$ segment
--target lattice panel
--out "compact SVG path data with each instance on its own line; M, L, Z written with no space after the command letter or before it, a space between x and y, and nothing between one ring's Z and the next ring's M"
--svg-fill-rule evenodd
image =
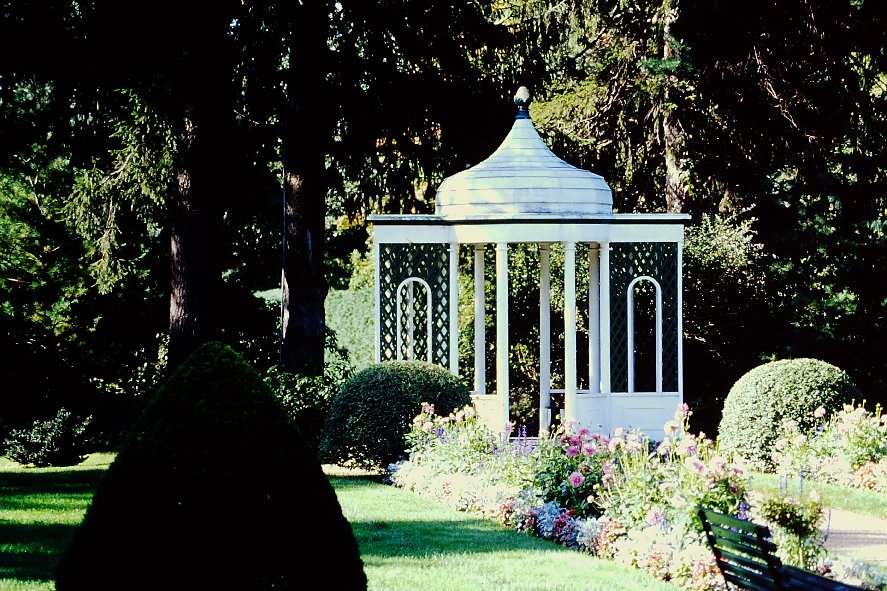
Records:
M428 300L428 289L424 283L413 280L401 285L398 297L400 304L400 340L399 358L410 360L427 360L429 348L428 342L429 332L427 321L429 317Z
M408 349L409 343L413 343L413 359L427 360L427 315L431 313L431 362L449 368L450 311L449 306L449 244L379 244L379 274L377 281L380 298L380 361L410 358ZM401 306L398 310L397 288L407 279L420 279L429 285L431 303L429 311L427 304L426 288L418 281L409 282L413 287L412 310L412 341L409 340L410 298L406 297L407 284L401 287ZM398 314L401 319L401 350L398 356L397 343Z
M627 349L628 345L627 329L628 315L626 296L628 287L632 280L641 276L650 276L658 282L662 289L662 337L663 391L678 391L678 305L677 283L679 270L677 266L677 243L611 243L610 268L611 352L610 356L611 378L611 390L615 392L628 391ZM653 335L638 335L635 339L636 345L641 346L646 342L655 342ZM635 325L646 326L651 324L642 322ZM643 383L637 382L636 387Z

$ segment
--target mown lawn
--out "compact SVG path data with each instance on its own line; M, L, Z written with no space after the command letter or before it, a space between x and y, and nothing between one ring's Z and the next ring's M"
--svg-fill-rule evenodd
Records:
M378 478L334 469L328 473L347 519L352 524L372 591L458 591L473 590L522 591L560 591L565 589L647 591L673 591L677 588L657 581L637 570L585 555L430 502L406 491L378 482ZM75 527L82 519L96 486L113 456L98 453L79 466L71 468L25 469L0 457L0 591L54 591L54 569ZM295 532L309 540L311 532Z

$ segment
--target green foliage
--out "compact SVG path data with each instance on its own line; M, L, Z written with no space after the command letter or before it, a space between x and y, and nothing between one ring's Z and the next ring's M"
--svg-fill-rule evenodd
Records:
M816 495L809 495L801 493L788 494L783 490L778 494L765 497L756 513L770 528L773 539L777 546L777 554L784 563L814 571L818 563L825 555L824 538L822 523L825 515L822 500Z
M553 502L557 505L582 516L598 516L603 512L596 499L595 492L612 466L612 459L607 449L607 437L583 427L573 427L559 426L548 436L540 437L536 450L538 467L534 475L533 485L544 502Z
M21 464L39 467L54 466L71 466L82 462L91 445L88 435L88 429L92 420L91 416L84 418L75 416L62 407L52 419L35 421L30 429L12 429L4 441L5 455L10 459Z
M373 337L375 333L374 319L375 311L374 290L372 283L368 286L357 287L344 290L330 290L325 301L325 313L327 326L334 331L337 341L347 351L350 361L356 370L364 369L374 363L375 355L375 348Z
M348 360L347 351L337 345L335 334L328 327L326 335L324 374L317 376L294 374L276 366L269 368L264 376L264 380L301 431L305 440L316 452L318 448L321 433L332 400L342 388L354 371Z
M808 358L799 358L774 361L759 366L749 371L736 382L727 395L718 432L719 439L724 449L744 457L752 467L764 470L773 470L772 452L786 420L795 420L802 432L812 428L814 411L820 407L833 412L858 397L859 391L846 372L824 361Z
M773 315L767 289L762 247L753 230L754 218L745 215L704 215L686 228L683 249L683 306L685 399L693 409L693 430L715 433L727 392L742 374L759 364L762 347L772 347L774 321L764 321Z
M256 371L232 348L212 341L195 350L155 392L104 477L59 566L56 582L57 591L122 588L141 590L164 588L189 589L197 588L295 589L331 587L358 590L366 590L366 579L353 532L316 457ZM311 532L311 543L306 545L294 532ZM336 562L337 569L318 569L316 565Z
M438 413L447 414L470 403L469 391L451 373L439 366L421 361L388 361L365 368L358 372L347 381L341 391L332 401L321 438L320 457L324 462L377 470L383 470L404 457L407 449L406 437L413 419L422 409L422 403L432 404Z

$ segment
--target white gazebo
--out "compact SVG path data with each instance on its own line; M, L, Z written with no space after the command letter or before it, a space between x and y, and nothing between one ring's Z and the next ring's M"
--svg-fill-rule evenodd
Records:
M681 257L686 214L613 214L611 189L601 176L566 163L546 147L528 114L529 93L522 87L514 98L518 108L512 129L496 151L480 163L445 179L438 189L434 215L371 215L376 264L376 360L419 359L439 364L459 376L459 246L473 247L474 307L474 357L472 398L483 420L496 432L502 432L509 421L508 251L511 245L526 243L537 245L540 260L539 277L539 400L540 434L551 426L551 393L563 395L562 421L573 421L607 434L617 427L641 430L654 440L663 437L663 426L683 400ZM563 250L564 384L551 384L551 334L550 251L555 247ZM487 392L485 327L484 254L486 248L495 248L495 392ZM577 367L577 293L587 289L587 367ZM577 285L577 265L587 265L587 284Z

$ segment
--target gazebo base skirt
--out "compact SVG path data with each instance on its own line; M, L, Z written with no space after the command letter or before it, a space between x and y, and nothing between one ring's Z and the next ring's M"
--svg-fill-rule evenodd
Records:
M580 391L576 396L575 421L580 425L609 436L616 428L621 428L625 431L639 431L655 442L661 441L665 436L664 426L667 421L674 419L675 414L682 402L682 398L679 392L647 393L584 393ZM472 400L480 418L493 432L501 433L507 408L502 402L499 395L478 395L474 394Z

